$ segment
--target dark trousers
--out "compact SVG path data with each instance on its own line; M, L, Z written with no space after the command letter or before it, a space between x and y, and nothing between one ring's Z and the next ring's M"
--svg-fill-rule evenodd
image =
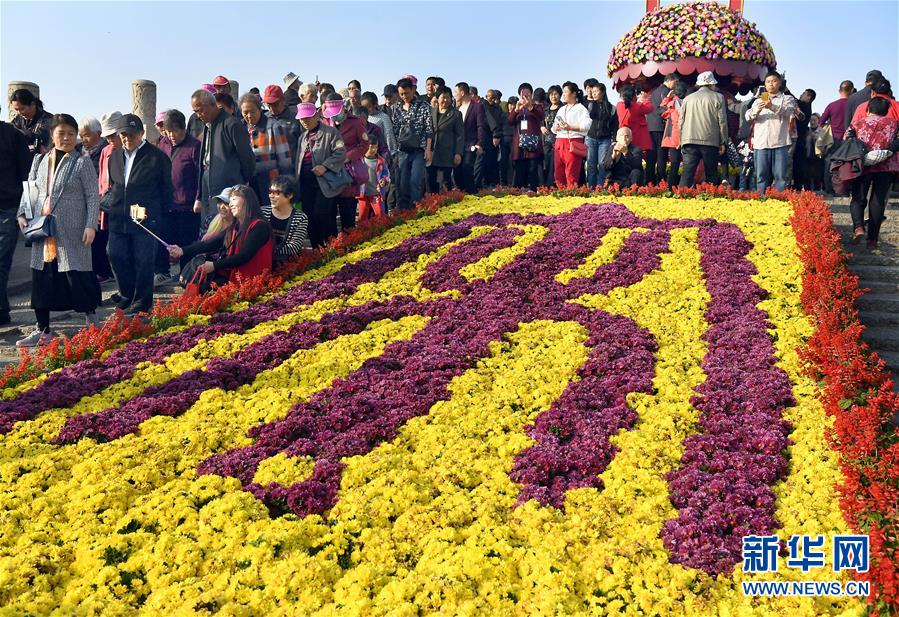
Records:
M542 160L534 158L529 159L525 158L520 158L514 161L515 173L515 179L514 186L520 188L528 188L529 190L536 191L539 181L539 170Z
M345 197L341 197L336 198L336 202L340 218L341 230L348 230L356 227L357 199L355 196Z
M868 241L878 241L879 233L893 176L891 172L876 172L866 174L854 180L851 189L850 211L854 228L865 227L864 220L864 215L866 203L868 208L867 237ZM871 190L870 201L867 196L869 189Z
M664 163L660 163L661 142L663 134L663 131L651 131L650 135L653 146L653 149L645 152L646 167L645 178L647 184L655 184L665 177L665 170Z
M477 189L494 186L498 183L499 161L498 163L499 150L491 143L483 150L476 160L475 165L475 181Z
M18 242L19 232L15 208L0 210L0 313L8 313L10 309L7 290L9 277L13 256Z
M511 184L512 167L511 162L511 142L504 141L501 143L498 164L498 184L505 186L510 186Z
M714 146L691 144L682 145L683 167L683 172L681 176L680 183L680 187L691 187L695 185L695 176L699 161L702 160L704 165L705 170L706 182L717 185L719 183L718 164L718 148Z
M160 221L162 226L158 235L164 240L170 244L183 247L197 240L199 236L200 215L189 211L176 211L167 213ZM157 253L155 267L155 273L170 274L170 265L168 251L163 245L157 242Z
M660 150L657 169L665 170L657 176L659 179L666 178L669 187L677 186L679 179L679 170L682 158L680 149L676 148L665 147ZM666 168L670 162L670 167Z
M313 247L319 247L325 244L327 239L337 234L335 198L326 198L321 192L317 179L313 176L303 176L300 182L300 199L302 203L302 208L309 221L309 231L310 241Z
M462 163L453 169L453 181L458 188L469 194L473 194L476 192L475 175L475 166L478 154L470 151L464 153L462 157Z
M831 159L831 155L837 147L841 145L843 140L834 138L834 142L832 146L828 151L824 159L823 180L825 191L830 194L834 193L832 180L830 171Z
M111 231L109 235L108 250L109 259L123 300L131 300L132 306L148 310L152 307L154 266L158 241L145 232L130 234Z
M437 193L441 191L444 185L447 190L454 188L454 168L450 167L441 167L429 166L426 170L427 174L428 192L433 193ZM442 172L442 186L438 176L438 172ZM455 170L459 170L458 166Z
M107 247L109 235L108 229L98 229L91 247L92 263L93 271L97 276L108 279L113 276L112 270L107 255Z

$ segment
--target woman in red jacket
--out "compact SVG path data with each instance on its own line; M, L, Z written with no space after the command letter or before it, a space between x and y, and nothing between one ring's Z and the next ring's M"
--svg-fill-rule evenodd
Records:
M649 99L649 95L642 91L637 95L635 88L631 86L624 86L621 91L621 101L615 106L620 127L627 127L631 129L633 136L633 145L642 149L645 159L648 152L655 149L649 133L646 116L653 111L653 106Z
M189 258L199 254L212 254L223 252L224 256L209 259L198 268L208 277L199 289L206 291L212 283L221 284L237 281L238 274L243 280L271 271L273 262L273 247L271 226L265 219L258 199L254 191L246 185L238 185L230 189L230 194L218 196L223 201L227 197L233 220L223 231L208 238L193 243L183 248L173 245L168 248L171 259Z
M679 169L681 161L681 156L679 136L679 119L680 111L686 92L686 85L682 82L678 81L670 92L663 100L661 107L665 109L660 116L666 120L661 143L662 151L659 159L661 166L665 165L666 161L670 163L667 175L667 185L676 186L679 182Z

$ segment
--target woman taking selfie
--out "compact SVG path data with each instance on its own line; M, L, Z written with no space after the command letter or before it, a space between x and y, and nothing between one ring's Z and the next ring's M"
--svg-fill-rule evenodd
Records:
M34 158L28 179L36 183L37 200L32 201L28 190L23 194L18 213L19 227L24 230L30 221L40 216L52 216L55 226L52 237L34 240L31 245L32 293L31 305L35 312L37 325L34 331L17 342L17 346L28 348L48 344L56 335L50 328L50 311L73 310L84 313L87 326L98 324L95 310L100 300L99 284L92 270L91 245L94 239L99 215L99 197L97 176L91 160L75 151L79 129L76 120L68 114L55 114L50 124L51 150Z
M224 249L224 256L206 261L197 269L207 277L200 287L201 291L207 290L212 283L223 284L236 281L238 276L245 280L272 270L273 248L271 226L264 218L258 199L252 189L245 185L237 185L230 190L229 207L233 220L223 231L209 238L195 242L185 247L173 246L169 247L170 258L174 260L184 257L189 258L195 255L214 253Z

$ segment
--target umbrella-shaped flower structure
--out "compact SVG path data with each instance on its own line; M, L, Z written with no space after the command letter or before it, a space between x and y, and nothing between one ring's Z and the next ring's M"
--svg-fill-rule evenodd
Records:
M745 93L762 82L765 74L776 67L776 59L771 45L754 24L746 19L738 12L715 2L687 2L666 6L650 12L613 47L607 69L616 89L626 84L634 84L648 89L661 82L663 76L676 70L689 81L701 72L711 71L732 84L732 89Z

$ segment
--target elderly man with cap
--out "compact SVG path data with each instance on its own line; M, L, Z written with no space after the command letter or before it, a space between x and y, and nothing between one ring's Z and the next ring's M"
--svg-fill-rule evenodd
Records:
M208 91L200 89L194 92L191 98L192 109L204 124L204 128L201 138L199 186L193 211L201 213L201 229L205 230L217 211L217 205L211 201L213 196L220 194L225 187L251 182L255 175L256 161L247 131L241 122L217 107L214 97Z
M118 110L104 114L101 118L101 137L107 140L107 144L102 150L100 155L98 175L99 185L99 193L101 197L109 190L109 181L110 165L115 166L118 162L110 160L113 152L122 148L122 142L117 130L123 116Z
M263 94L262 99L269 111L268 116L281 122L284 126L287 132L291 155L295 157L298 136L300 131L300 126L296 119L296 108L291 112L287 103L284 91L277 85L273 84L266 87Z
M144 126L139 117L133 114L125 114L117 131L122 139L123 148L112 155L122 161L121 168L110 169L110 189L101 200L101 207L109 218L109 230L108 255L118 283L121 299L116 306L131 315L148 312L152 309L154 281L154 264L157 251L157 241L148 231L158 234L163 233L162 219L170 210L173 198L170 158L166 154L144 139Z
M324 124L320 119L314 103L299 103L297 117L302 127L298 143L297 166L298 190L303 210L310 222L309 232L311 242L314 247L322 246L328 238L337 234L335 200L347 185L336 182L345 167L346 157L346 149L342 136L337 128Z
M303 83L294 72L288 72L284 77L282 81L284 85L284 97L285 103L291 115L291 119L295 119L297 106L301 101L299 90Z
M683 171L680 182L680 187L692 187L695 183L695 176L699 161L703 160L707 182L714 184L719 183L718 166L718 156L724 154L728 136L728 130L724 98L713 89L717 82L711 70L699 74L696 84L699 89L685 97L679 116L680 141L683 158Z
M360 186L368 180L368 173L362 160L369 147L369 138L365 121L349 113L345 106L345 102L337 93L332 93L324 104L322 112L325 124L335 127L339 130L345 146L347 163L354 181L344 189L337 198L337 203L340 216L342 230L347 230L355 227L356 221L357 199Z
M381 111L390 116L392 112L392 107L398 102L398 88L394 83L385 85L382 93L383 103L380 107Z

